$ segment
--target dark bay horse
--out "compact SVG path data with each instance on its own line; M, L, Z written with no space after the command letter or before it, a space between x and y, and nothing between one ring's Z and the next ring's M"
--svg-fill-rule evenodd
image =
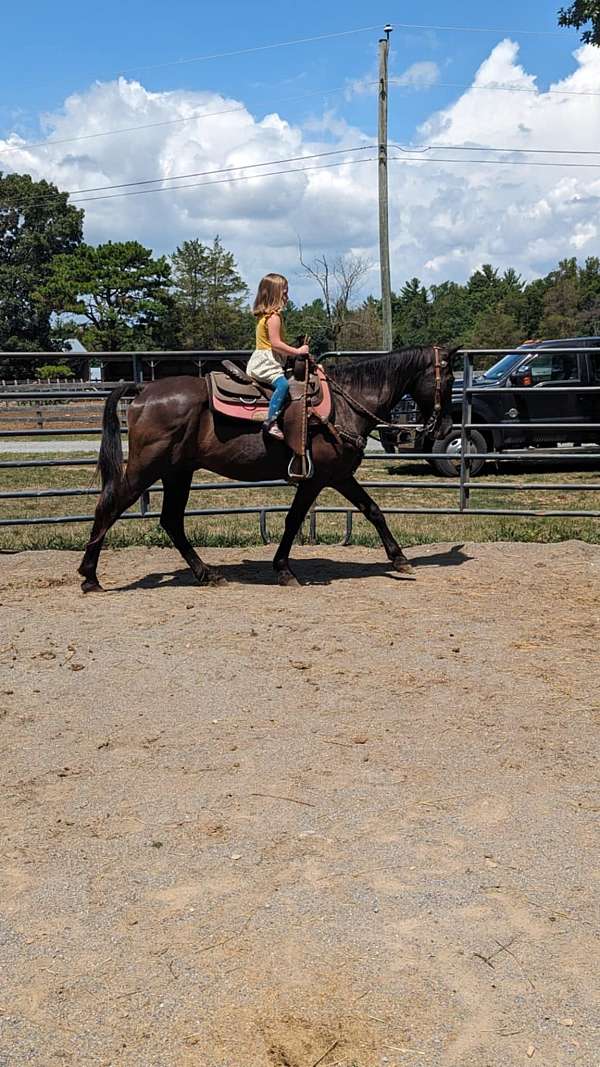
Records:
M142 387L123 385L114 390L106 400L98 468L103 482L91 533L79 570L84 592L102 590L97 578L97 565L104 539L112 524L158 479L162 480L164 493L160 523L200 583L219 581L219 573L204 564L185 535L184 517L194 470L202 468L230 478L251 481L286 478L290 452L282 442L263 433L261 425L214 418L209 407L207 385L203 378L179 376L159 380ZM338 365L329 371L335 405L335 432L319 426L312 440L313 478L300 483L286 518L284 535L272 562L281 585L298 584L288 561L292 543L311 505L324 487L333 487L362 512L376 528L395 571L410 572L410 564L389 529L380 509L354 477L362 459L368 435L378 421L388 420L392 409L407 392L415 399L430 437L443 437L450 431L452 422L450 412L452 377L450 353L438 347L411 347L388 355ZM128 410L129 458L124 466L117 406L125 392L139 389Z

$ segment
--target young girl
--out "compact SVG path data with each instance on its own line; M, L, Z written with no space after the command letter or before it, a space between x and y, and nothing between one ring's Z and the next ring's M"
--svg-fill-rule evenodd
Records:
M276 422L285 401L289 388L288 381L283 372L286 356L309 355L309 348L306 344L296 348L289 346L286 342L281 320L281 312L288 300L288 283L286 278L279 274L272 273L265 276L260 282L253 308L253 313L257 320L256 327L256 348L247 365L247 373L257 381L273 385L274 390L269 406L267 419L264 425L265 430L273 436L283 440L283 435Z

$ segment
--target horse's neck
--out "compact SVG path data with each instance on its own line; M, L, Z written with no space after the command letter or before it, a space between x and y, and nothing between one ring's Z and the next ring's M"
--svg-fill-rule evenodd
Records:
M399 358L397 371L389 377L379 390L373 409L378 416L384 418L388 417L391 411L408 391L414 376L414 370L408 362Z

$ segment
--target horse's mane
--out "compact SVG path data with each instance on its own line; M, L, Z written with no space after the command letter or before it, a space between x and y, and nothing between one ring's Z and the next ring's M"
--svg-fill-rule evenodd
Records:
M406 371L409 378L422 367L422 357L428 346L404 347L396 352L383 355L373 356L358 360L346 360L327 369L329 375L339 384L350 388L354 386L358 391L373 387L378 388L383 386L401 370Z

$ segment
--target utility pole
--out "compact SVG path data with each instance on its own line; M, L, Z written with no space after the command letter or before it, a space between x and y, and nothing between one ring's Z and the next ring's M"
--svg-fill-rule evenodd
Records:
M391 282L390 273L388 200L388 132L387 128L388 106L388 66L389 36L394 28L387 23L384 30L386 37L379 40L379 96L378 119L378 177L380 268L383 336L383 349L391 352L392 346Z

